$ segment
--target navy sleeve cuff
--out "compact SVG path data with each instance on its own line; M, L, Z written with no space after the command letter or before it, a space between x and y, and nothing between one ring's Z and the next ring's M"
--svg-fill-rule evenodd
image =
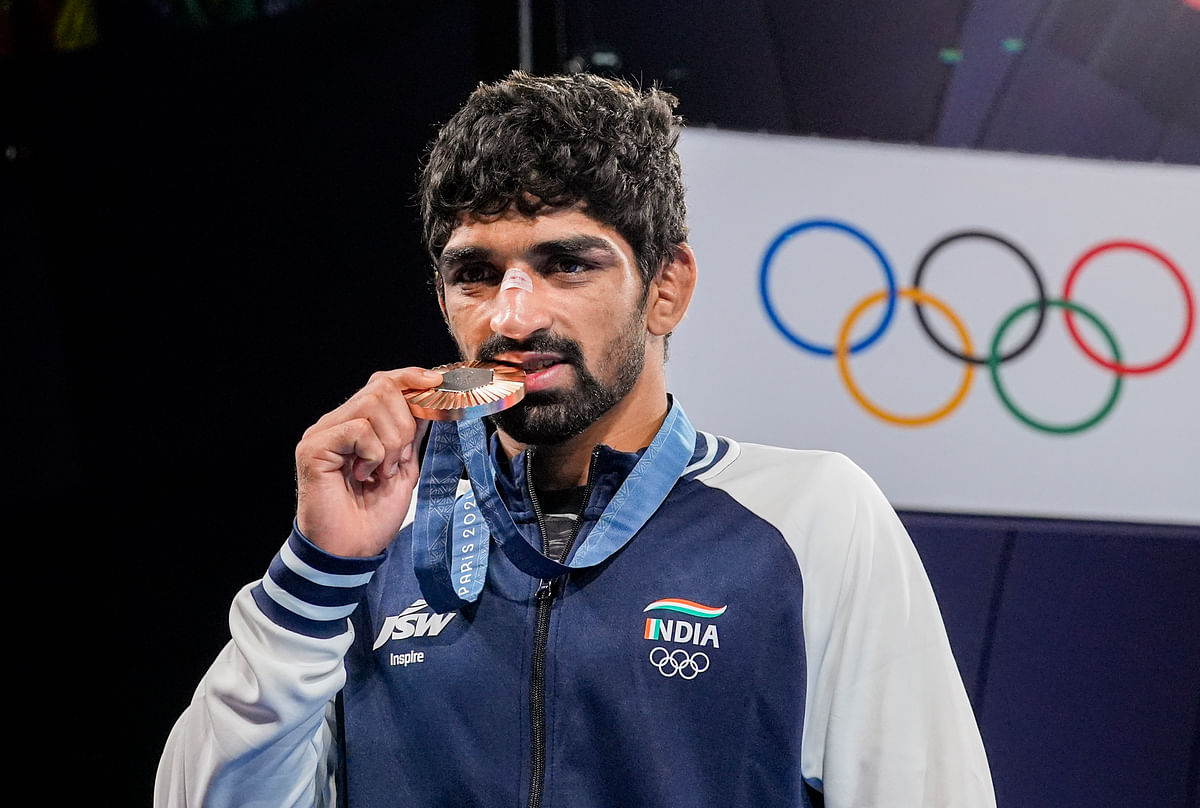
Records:
M339 635L347 630L347 620L359 603L370 580L385 558L383 554L367 558L346 558L329 554L314 545L294 525L288 539L270 565L267 575L251 592L259 607L271 621L285 628L307 636L326 638Z

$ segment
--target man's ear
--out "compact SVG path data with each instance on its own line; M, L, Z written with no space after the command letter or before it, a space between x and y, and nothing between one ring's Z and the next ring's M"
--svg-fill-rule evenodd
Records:
M696 285L697 271L695 255L689 245L682 243L675 248L670 259L662 265L658 273L652 280L647 294L646 319L647 331L656 336L664 336L670 333L684 317Z
M434 269L434 282L438 304L444 321L448 324L448 317L445 304L444 291L444 282L441 273Z

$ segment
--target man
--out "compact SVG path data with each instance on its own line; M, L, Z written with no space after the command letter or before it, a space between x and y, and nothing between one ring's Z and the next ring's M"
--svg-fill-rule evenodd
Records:
M463 357L519 367L526 373L526 398L498 416L486 451L479 422L437 426L421 467L417 456L426 424L414 415L403 392L436 387L442 375L415 367L383 373L308 430L297 447L298 505L294 530L264 579L239 593L231 613L232 638L173 731L160 765L155 802L170 805L655 806L993 806L984 751L929 586L911 543L880 491L841 455L747 445L695 431L665 386L667 338L685 314L696 279L696 259L688 246L673 97L592 76L537 78L518 73L476 91L436 138L423 171L420 197L439 303ZM471 485L458 486L462 456L471 470Z

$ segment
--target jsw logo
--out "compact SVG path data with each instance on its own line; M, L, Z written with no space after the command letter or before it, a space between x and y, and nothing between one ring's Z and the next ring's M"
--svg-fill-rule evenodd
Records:
M385 621L372 649L377 651L386 641L407 639L413 637L430 637L437 636L455 616L455 611L444 614L435 614L421 611L427 608L426 601L420 598L400 614L388 617Z

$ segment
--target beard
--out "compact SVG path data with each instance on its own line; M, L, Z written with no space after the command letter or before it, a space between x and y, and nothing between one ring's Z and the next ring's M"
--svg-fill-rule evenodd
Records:
M594 374L587 366L581 347L573 340L540 331L522 342L495 334L478 347L477 358L481 361L493 361L496 356L507 351L523 351L558 354L562 364L570 365L575 375L575 383L567 388L528 393L518 405L490 417L495 425L518 442L529 445L556 445L578 435L598 420L630 392L642 374L646 354L643 320L636 311L625 326L603 349L600 372Z

